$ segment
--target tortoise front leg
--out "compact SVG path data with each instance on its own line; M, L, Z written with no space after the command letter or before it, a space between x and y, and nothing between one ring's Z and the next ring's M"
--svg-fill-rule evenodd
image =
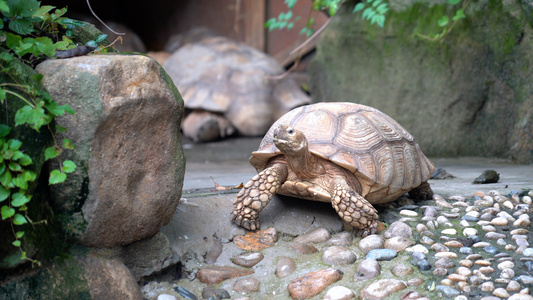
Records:
M428 200L432 199L433 195L433 192L430 186L427 182L422 182L419 186L409 191L409 194L413 199L418 200Z
M342 179L338 179L333 182L331 190L331 199L332 205L342 219L354 227L354 235L364 237L377 232L379 224L377 210L363 197L357 193Z
M255 176L249 181L245 185L241 191L237 195L231 215L231 219L235 221L236 224L250 230L256 230L260 228L259 215L260 211L267 205L286 179L288 172L286 164L279 163L273 165L262 171Z

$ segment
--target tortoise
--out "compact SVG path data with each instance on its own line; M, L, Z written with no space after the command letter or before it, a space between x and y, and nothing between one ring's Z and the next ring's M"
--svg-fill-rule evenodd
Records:
M290 76L275 77L284 73L283 68L272 57L251 47L224 37L207 37L199 41L186 44L174 52L165 62L163 66L174 82L182 96L188 113L182 125L183 134L196 142L204 142L227 136L237 132L245 136L263 136L274 121L295 107L311 103L310 99Z
M258 216L260 212L276 194L323 202L330 202L346 225L351 225L356 235L363 237L376 232L384 226L378 219L377 211L372 205L392 202L407 192L415 199L432 199L433 193L427 181L434 169L432 162L425 156L411 134L389 116L372 107L351 103L333 102L308 105L294 109L283 116L273 124L261 142L258 150L252 153L250 162L259 173L245 184L236 197L231 215L236 224L250 230L258 230L260 225Z

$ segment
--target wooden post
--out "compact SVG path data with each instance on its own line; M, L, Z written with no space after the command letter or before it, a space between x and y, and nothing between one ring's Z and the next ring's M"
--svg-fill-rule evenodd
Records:
M261 51L265 51L265 31L264 24L266 20L266 0L244 0L245 4L245 43Z

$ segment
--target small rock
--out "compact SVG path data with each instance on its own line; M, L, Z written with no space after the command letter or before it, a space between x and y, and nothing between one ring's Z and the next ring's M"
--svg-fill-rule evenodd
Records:
M446 246L440 243L436 243L431 246L431 249L436 252L448 252L449 250L450 249Z
M512 261L505 261L498 264L497 267L499 270L508 269L512 269L516 266L515 265Z
M426 255L425 254L421 252L416 252L416 251L412 253L412 257L417 260L419 260L426 259Z
M402 264L394 266L391 270L391 273L396 276L399 277L401 277L406 276L410 274L414 271L412 267L408 265L405 265Z
M461 242L454 240L446 242L443 244L448 247L457 248L462 248L464 246Z
M403 237L404 236L397 236L386 240L383 247L387 249L392 249L398 252L405 250L408 247L415 244L411 239Z
M479 242L475 243L472 247L477 248L482 248L486 247L491 246L491 244L487 242Z
M158 294L157 300L176 300L177 298L175 296L167 294L160 294L159 296Z
M256 252L251 252L253 253L248 253L236 256L236 257L232 259L232 262L237 265L244 267L250 268L257 264L258 263L264 258L263 254Z
M533 248L526 248L522 253L523 256L529 257L533 257Z
M472 273L472 272L469 268L462 266L461 266L456 269L456 273L463 276L467 277L471 275Z
M521 289L521 285L516 281L515 280L511 280L508 284L506 288L507 291L514 292L519 291Z
M243 294L248 294L252 292L256 292L259 291L260 287L260 282L258 279L254 278L244 278L236 281L233 286L233 290L238 293Z
M403 300L415 300L423 298L422 294L418 293L420 292L413 291L409 291L402 295L400 299Z
M325 295L323 299L326 300L347 300L355 298L355 296L354 292L350 289L343 286L335 286L328 290Z
M360 279L358 278L369 279L374 278L380 275L381 273L381 267L379 263L374 259L366 259L362 261L358 265L357 269L357 273L354 277L354 279Z
M472 248L468 247L461 247L459 250L460 253L463 254L472 254L473 252Z
M410 210L402 209L404 210L402 210L398 213L403 216L412 217L418 217L418 213L414 211Z
M334 265L340 265L353 264L357 260L357 256L354 252L343 246L332 246L325 249L322 254L322 261L327 264ZM376 251L375 249L371 251Z
M463 235L468 237L470 236L477 235L478 233L478 231L474 228L465 228L463 231Z
M493 246L488 246L483 248L484 251L490 254L495 255L501 252L495 247Z
M467 277L463 275L457 274L451 274L448 276L448 280L449 279L454 282L467 281Z
M458 258L458 255L456 253L452 252L439 252L435 254L435 257L438 258L444 257L451 258Z
M276 229L272 227L267 229L253 232L248 232L243 236L235 236L233 239L233 243L239 248L244 250L253 251L257 251L271 247L277 242L278 238L278 234Z
M353 235L349 232L344 231L338 233L334 235L327 241L325 245L328 246L351 246L353 243Z
M380 235L372 234L360 240L358 246L361 251L366 254L367 253L371 250L378 249L382 248L384 244L384 238Z
M490 239L496 240L501 238L505 239L507 236L504 234L499 233L495 232L489 232L485 234L485 238Z
M492 219L490 223L493 225L503 226L508 225L508 220L505 218L499 217L495 217L497 218Z
M418 278L413 278L408 280L407 283L408 286L418 286L420 285L425 281L421 278L420 278L416 277Z
M301 254L312 254L318 252L318 249L312 245L308 244L295 243L290 246L290 247L298 253Z
M291 258L286 256L282 256L278 257L278 262L276 266L276 277L281 278L291 274L295 271L296 267L295 261Z
M446 269L455 267L455 263L450 259L446 257L442 257L444 258L441 258L436 261L435 262L435 267L439 268L443 268Z
M208 285L210 286L205 287L203 291L202 292L202 298L205 299L211 299L211 297L218 299L230 299L231 297L229 293L224 289L214 287L216 286Z
M424 246L420 244L417 244L412 247L404 249L407 251L409 248L409 251L416 252L420 252L425 254L429 253L428 249Z
M420 271L427 271L431 269L431 265L427 259L424 259L417 261L416 264Z
M318 271L309 273L301 277L295 279L290 282L288 286L288 290L291 298L296 299L308 299L320 293L333 283L341 280L343 276L343 272L338 269L334 268L329 268Z
M387 261L391 260L397 256L397 251L396 251L392 249L375 249L369 251L366 256L366 259L374 259L378 261Z
M445 285L438 285L435 287L435 291L440 292L446 297L454 297L460 294L460 292L453 288Z
M486 292L490 292L494 291L495 288L493 283L489 281L487 282L482 283L479 287L480 290Z
M219 266L209 266L199 270L196 276L202 283L211 284L217 284L225 280L232 278L244 276L248 275L253 274L253 271L245 269L240 269L231 267Z
M498 173L496 171L492 170L486 170L482 172L481 175L474 179L473 183L476 184L483 184L494 183L498 182L500 178Z
M402 236L406 238L411 238L412 236L412 228L408 225L400 221L395 221L389 226L388 230L384 232L383 236L386 240L387 239L397 236Z
M433 275L438 276L444 276L448 274L448 270L444 268L443 268L438 267L433 270Z
M382 279L374 282L362 289L361 294L360 293L362 299L382 299L394 293L404 289L407 287L402 281L395 279Z
M526 294L517 293L509 297L507 300L533 300L533 296Z
M441 231L442 234L447 235L457 235L457 230L452 228L448 228L450 229L445 229Z
M493 292L492 294L497 297L504 298L506 298L510 296L508 292L503 288L496 288Z
M318 227L305 234L299 236L293 239L293 242L304 244L315 243L320 243L325 242L330 239L331 236L328 230L322 227Z

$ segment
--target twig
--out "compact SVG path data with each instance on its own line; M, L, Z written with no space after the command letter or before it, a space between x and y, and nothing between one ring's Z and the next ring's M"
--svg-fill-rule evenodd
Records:
M113 33L117 35L125 35L125 33L119 33L115 31L112 29L97 16L93 10L89 2L89 0L86 0L88 6L91 12L95 18L99 21L109 30Z

